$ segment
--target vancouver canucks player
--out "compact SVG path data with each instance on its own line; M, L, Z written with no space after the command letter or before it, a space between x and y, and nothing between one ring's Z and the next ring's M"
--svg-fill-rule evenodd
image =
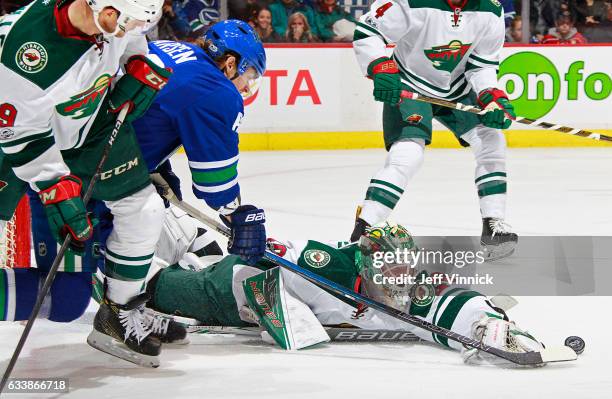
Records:
M482 218L482 234L481 241L490 260L510 255L518 239L505 222L506 190L505 138L499 129L508 128L515 115L506 94L496 87L500 53L504 40L503 9L497 0L408 0L404 1L376 0L371 6L370 11L362 16L354 34L353 45L357 60L364 74L374 81L374 100L384 102L383 115L384 142L388 153L385 165L371 179L351 237L356 242L367 226L384 221L396 205L410 180L423 163L424 147L431 142L432 122L434 118L450 129L461 142L470 146L476 159L475 182L479 198ZM481 116L410 100L400 101L401 90L410 90L432 97L478 105L489 112ZM396 45L390 58L386 49L388 42Z
M265 51L261 42L253 30L247 23L237 20L226 20L213 25L202 38L192 44L168 41L157 41L149 44L150 53L174 71L173 77L144 116L134 123L138 140L150 171L159 167L176 193L180 195L180 189L176 178L169 173L167 160L181 145L185 149L191 172L193 193L220 213L224 222L233 230L228 249L230 253L239 255L249 263L255 263L263 254L265 247L264 212L253 205L241 205L238 179L239 141L237 130L244 115L243 96L248 97L254 90L266 69Z
M147 48L143 30L161 16L162 0L38 0L0 20L0 82L0 179L4 188L0 193L0 219L8 220L28 185L40 195L51 232L59 242L70 233L74 251L80 252L92 234L92 226L80 196L93 175L116 119L116 112L129 106L128 122L144 113L157 93L167 82L170 72L146 58ZM107 287L104 300L96 316L88 342L97 348L140 364L156 366L161 346L159 340L150 336L143 327L142 300L139 295L144 288L144 281L162 225L163 204L150 183L134 134L126 128L118 134L93 194L94 198L104 201L114 216L114 226L106 244L106 261ZM125 74L114 82L119 67L124 67Z
M465 363L491 362L498 364L508 363L473 349L466 349L460 344L412 326L375 310L369 309L325 291L295 274L263 260L250 267L235 256L228 256L213 265L199 264L193 256L187 256L179 263L163 269L152 278L147 288L152 298L148 305L162 312L195 318L205 325L236 326L262 325L281 347L297 349L329 340L321 325L348 324L371 330L401 330L410 331L421 338L462 352ZM308 270L393 307L421 317L430 322L500 349L517 352L539 351L544 347L534 338L509 321L503 309L493 306L487 297L475 291L447 285L442 278L437 284L419 283L421 273L427 273L409 262L388 261L385 254L395 254L396 250L417 251L414 241L406 229L400 226L384 223L378 226L366 228L358 243L342 246L337 243L325 243L314 240L295 242L269 240L270 250ZM401 277L407 275L414 276L416 284L394 283L381 277Z

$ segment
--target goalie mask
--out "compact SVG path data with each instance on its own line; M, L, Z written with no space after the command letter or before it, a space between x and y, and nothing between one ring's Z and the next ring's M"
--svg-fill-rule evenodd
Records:
M98 29L106 36L115 36L121 31L128 32L132 31L138 34L145 34L158 22L162 15L162 7L164 0L86 0L93 12L94 21ZM107 7L111 7L118 11L117 24L114 32L107 32L101 25L99 21L99 13Z
M362 280L361 284L363 293L369 297L399 310L404 310L410 302L410 285L407 277L416 275L416 271L413 267L413 254L418 250L411 235L404 227L386 222L384 224L366 228L365 233L359 240L359 250L356 258Z

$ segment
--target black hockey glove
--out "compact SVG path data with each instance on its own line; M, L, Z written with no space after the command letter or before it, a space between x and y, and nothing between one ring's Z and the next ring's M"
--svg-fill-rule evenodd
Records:
M249 265L254 265L257 261L263 257L266 248L265 215L264 211L252 205L243 205L227 216L221 216L221 220L231 229L231 236L228 245L228 253L237 255Z

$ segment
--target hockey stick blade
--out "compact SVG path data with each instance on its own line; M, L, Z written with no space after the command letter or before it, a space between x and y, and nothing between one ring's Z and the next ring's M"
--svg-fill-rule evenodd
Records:
M546 362L539 352L516 353L502 350L487 345L481 342L454 332L429 322L419 317L404 312L369 298L297 265L267 250L263 258L298 275L327 291L332 292L351 300L362 304L434 334L442 336L462 344L494 355L520 365L538 365ZM191 205L180 200L170 192L166 199L173 204L191 216L199 220L226 237L230 237L229 229ZM555 356L551 354L546 357L555 361L564 361L575 360L576 356L571 357Z

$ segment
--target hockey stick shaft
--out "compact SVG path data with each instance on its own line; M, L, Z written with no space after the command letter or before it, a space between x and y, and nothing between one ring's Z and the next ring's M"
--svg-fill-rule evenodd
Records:
M72 235L67 235L59 249L42 287L39 293L35 304L11 358L4 372L0 385L0 394L2 393L28 337L32 327L37 317L43 302L52 285L66 251L70 245L72 240ZM111 148L130 108L124 105L117 118L115 124L108 141L104 148L103 152L83 199L84 204L87 205L93 194L94 187L102 171L102 169L110 153Z
M343 327L327 327L326 325L325 330L333 342L361 342L365 343L372 342L417 342L421 340L415 335L407 331L397 330L369 330L357 328ZM260 336L260 327L240 327L222 326L200 325L192 325L187 327L188 333L203 334L209 333L212 334L230 334L250 336Z
M542 364L546 361L557 361L574 360L577 358L565 350L550 356L547 360L543 360L542 352L517 353L505 351L487 345L481 342L436 325L418 317L401 311L350 290L339 284L301 267L267 250L264 257L275 264L301 276L305 279L327 291L333 292L350 300L364 305L432 333L460 343L467 346L489 353L517 364L528 365ZM204 223L226 237L230 237L230 230L192 206L178 199L160 175L152 175L155 184L162 188L163 196L170 202L190 215Z
M532 126L563 133L596 140L612 142L612 136L608 136L603 134L552 123L544 122L523 117L518 116L512 121L519 123ZM401 98L423 102L470 113L482 115L488 111L483 110L476 106L470 105L424 96L420 94L402 89Z
M357 327L335 325L337 326L323 326L332 341L341 342L415 342L422 340L413 333L405 330L362 329ZM156 311L161 317L172 319L175 322L183 325L186 329L188 333L199 334L230 334L250 336L260 336L261 327L257 326L233 326L211 325L202 324L196 319L190 317L167 314Z

